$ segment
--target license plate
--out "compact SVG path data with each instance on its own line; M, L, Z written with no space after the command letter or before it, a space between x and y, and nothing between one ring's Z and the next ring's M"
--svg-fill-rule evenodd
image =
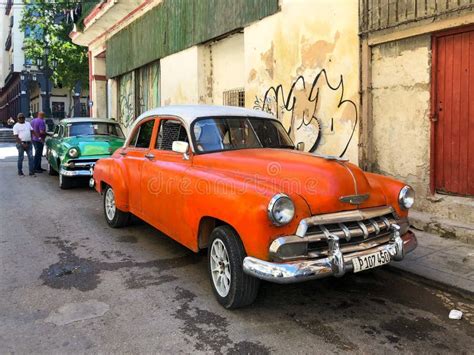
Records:
M362 271L380 266L386 264L390 262L390 255L387 251L383 250L378 252L359 257L352 259L353 266L354 270L354 273Z

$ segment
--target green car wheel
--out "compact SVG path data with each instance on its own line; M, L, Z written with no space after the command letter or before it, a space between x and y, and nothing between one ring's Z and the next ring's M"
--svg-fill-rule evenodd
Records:
M59 174L59 187L62 189L68 189L72 187L72 179L61 174Z

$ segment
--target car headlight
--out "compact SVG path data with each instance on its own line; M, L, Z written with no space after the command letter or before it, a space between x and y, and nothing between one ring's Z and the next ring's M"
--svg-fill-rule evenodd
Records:
M275 226L280 226L285 225L289 223L293 219L295 212L294 205L292 201L287 195L279 193L272 198L269 203L267 209L269 218Z
M411 187L407 185L402 188L399 194L399 199L398 199L400 206L404 209L408 209L412 207L414 203L415 199L415 191Z
M78 149L74 148L70 148L68 152L68 155L73 158L78 157L79 153Z

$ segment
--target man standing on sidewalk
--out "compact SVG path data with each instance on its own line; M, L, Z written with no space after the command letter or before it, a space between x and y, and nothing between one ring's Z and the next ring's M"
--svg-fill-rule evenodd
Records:
M32 137L32 142L35 150L34 157L34 173L41 173L46 170L41 168L41 162L44 144L44 142L46 135L46 127L44 119L44 112L39 112L38 117L32 120L31 123L32 128L36 135Z
M17 142L16 146L18 150L18 175L23 177L23 165L24 153L26 152L28 157L28 161L29 173L30 176L35 176L34 171L34 166L32 148L32 136L35 134L29 122L25 122L25 117L23 113L19 113L17 117L18 121L13 127L13 133L15 137Z

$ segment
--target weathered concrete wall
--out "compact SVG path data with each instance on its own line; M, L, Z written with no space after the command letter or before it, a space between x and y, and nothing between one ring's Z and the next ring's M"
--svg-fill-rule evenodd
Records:
M297 1L283 0L281 4L281 11L244 29L245 40L246 106L268 110L278 115L295 142L304 142L307 151L336 155L343 154L353 162L358 163L358 96L359 74L358 1L327 0L317 1Z
M430 123L429 119L430 101L430 63L431 59L430 42L430 36L423 36L385 44L373 47L372 54L372 95L373 125L371 134L373 147L375 170L386 175L390 175L405 181L413 186L419 194L427 195L429 187L429 163Z
M431 42L430 34L378 45L372 48L372 125L369 129L373 153L373 167L376 172L397 178L413 186L417 195L415 209L428 214L427 216L412 213L412 220L417 226L450 237L455 235L463 240L473 242L472 232L474 200L470 198L437 194L433 195L429 191L430 177L430 118ZM455 222L443 222L444 218Z
M223 92L227 90L244 87L245 82L244 75L244 34L236 34L209 44L199 45L164 58L161 61L161 75L162 105L177 104L190 104L194 103L223 105Z
M196 46L166 57L160 61L161 69L161 105L180 104L191 104L199 103L199 76L198 72L199 54L199 48Z
M209 79L212 86L212 104L223 105L223 91L239 88L243 88L245 84L244 45L244 35L239 33L216 42L209 46L212 69Z

